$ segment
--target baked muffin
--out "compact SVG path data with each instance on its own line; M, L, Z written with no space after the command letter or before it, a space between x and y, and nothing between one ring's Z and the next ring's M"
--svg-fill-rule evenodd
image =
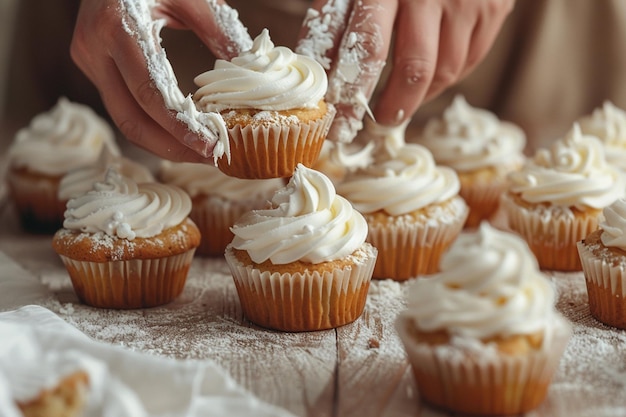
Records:
M403 126L389 131L377 144L374 162L369 166L347 175L337 188L338 193L348 199L357 210L362 213L368 224L368 240L379 252L373 276L377 279L389 278L400 281L437 271L440 257L460 233L468 214L468 207L459 194L460 184L456 173L450 168L436 165L430 152L421 145L404 143Z
M475 108L469 105L462 96L456 96L452 103L444 112L441 118L434 118L428 121L417 141L431 151L437 164L453 168L458 174L461 185L460 193L471 209L466 223L466 227L475 227L483 220L489 220L497 210L501 193L506 189L508 174L520 168L526 159L523 153L526 143L526 137L523 130L510 122L499 120L496 115L486 110Z
M234 236L230 229L238 218L251 210L265 208L276 190L283 187L286 182L282 179L242 179L228 176L215 167L210 165L193 163L175 163L168 161L163 161L160 168L159 178L165 183L175 185L181 188L189 194L192 200L192 208L189 217L197 224L202 236L201 243L195 253L208 256L223 256L226 246L232 241Z
M589 301L590 313L601 322L622 329L626 329L626 280L626 200L619 199L603 210L604 219L599 228L581 241L577 245L585 278Z
M509 177L510 182L508 190L502 196L501 202L508 226L512 230L520 234L528 243L543 269L570 271L580 271L582 268L576 245L581 240L597 229L603 208L624 196L626 186L622 175L618 169L607 163L602 143L595 137L582 134L576 123L571 130L562 138L554 142L550 149L539 149L520 171L512 173Z
M109 168L113 168L120 174L129 178L138 183L145 182L151 182L155 180L152 174L148 168L142 164L129 159L120 155L114 155L108 147L104 147L99 158L94 164L72 170L65 174L61 179L59 183L57 198L57 208L59 213L59 217L63 219L67 203L71 198L76 197L90 190L95 182L103 181Z
M8 150L8 169L6 175L10 197L15 204L22 228L30 232L53 233L61 226L63 219L59 214L57 199L59 183L63 175L74 169L94 164L105 146L114 155L120 155L111 127L88 106L72 102L62 97L52 109L33 118L30 124L18 131Z
M113 169L109 169L103 182L94 183L93 189L68 201L63 227L53 235L52 246L59 255L69 274L75 291L80 301L95 307L121 309L151 307L168 303L182 292L195 250L200 245L200 232L188 215L191 210L191 198L178 187L152 182L138 184L126 177L122 176Z
M252 48L229 61L217 60L214 69L197 76L194 81L199 88L193 96L200 111L220 113L225 122L229 137L229 150L217 162L218 168L228 175L241 178L256 179L284 177L290 176L299 162L310 167L316 161L335 114L334 106L324 101L328 81L324 69L312 58L296 54L285 47L275 47L270 39L268 30L264 29L254 41Z
M616 166L623 171L626 171L626 112L613 104L609 101L605 101L601 107L594 109L592 113L579 118L578 123L583 134L598 137L604 145L606 150L606 157L608 162Z
M421 399L427 403L455 413L478 415L501 415L522 414L536 407L544 400L553 375L571 334L571 325L555 310L555 292L549 279L540 272L537 262L524 241L514 234L496 230L485 221L478 229L462 233L442 259L440 273L413 281L407 289L407 308L397 318L397 328L410 362Z
M225 257L234 279L244 315L252 322L264 327L284 331L311 331L333 328L353 322L363 313L373 269L376 259L376 249L366 242L367 224L361 215L341 196L336 195L332 182L322 174L299 163L288 185L276 192L272 199L272 207L266 210L254 210L240 218L232 229L235 237L226 249Z

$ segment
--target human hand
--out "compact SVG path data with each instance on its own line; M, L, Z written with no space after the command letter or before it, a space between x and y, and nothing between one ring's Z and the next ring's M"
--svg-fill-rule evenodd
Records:
M125 137L137 145L163 158L176 161L201 162L214 155L220 134L219 127L209 116L199 114L181 92L170 64L160 44L159 31L164 26L180 29L190 29L208 46L217 57L228 59L251 46L252 40L232 9L221 0L160 0L153 9L147 1L114 0L82 0L70 49L72 58L79 67L96 86L110 115Z
M378 82L387 58L391 54L392 69L374 108L373 117L381 125L399 125L411 117L422 103L434 97L467 75L485 56L491 47L505 19L514 7L514 0L315 0L304 22L297 51L314 57L324 65L329 75L329 87L326 99L337 107L337 115L328 136L332 140L350 142L361 127L368 103ZM394 36L393 50L389 50Z

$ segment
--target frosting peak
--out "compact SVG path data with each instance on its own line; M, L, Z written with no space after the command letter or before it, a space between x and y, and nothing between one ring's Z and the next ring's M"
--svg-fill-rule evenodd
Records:
M285 47L275 47L270 39L268 30L264 29L254 41L252 48L229 61L217 60L213 69L197 76L194 81L198 87L194 97L199 108L208 112L217 112L228 109L254 109L270 111L280 111L301 108L317 108L319 102L325 95L328 83L326 73L320 64L313 59L306 56L297 54Z
M104 181L94 183L93 188L89 191L68 201L63 228L90 233L96 233L103 232L110 236L130 240L156 236L166 229L178 225L187 217L191 210L191 199L184 191L177 187L153 182L142 183L138 184L128 177L124 177L112 168L107 171Z
M626 112L612 104L611 102L605 101L601 107L596 109L590 114L579 119L580 129L583 134L595 136L599 138L604 144L607 150L607 160L622 169L626 169Z
M405 314L413 320L419 329L428 332L444 330L451 336L479 339L487 339L493 337L535 333L541 331L548 331L552 325L556 311L554 307L555 293L550 281L541 273L535 258L524 241L516 235L497 230L484 221L476 231L462 233L441 260L441 272L425 278L418 278L409 288L407 296L407 309Z
M298 260L315 264L342 258L351 254L359 248L365 241L368 229L364 218L343 197L336 195L332 182L324 174L299 164L287 186L277 191L272 199L272 208L267 210L254 210L242 217L231 229L235 236L232 244L235 249L246 250L254 262L261 263L269 259L274 264L284 264L294 262Z
M625 187L623 175L606 161L603 145L596 137L582 134L577 123L573 127L565 137L555 142L550 149L539 149L534 156L520 171L511 173L509 177L511 181L511 191L519 194L526 201L533 203L548 202L552 204L569 207L587 206L594 208L603 208L624 195Z
M604 217L604 221L600 223L600 227L603 231L600 237L603 244L608 247L616 247L626 251L626 200L622 198L617 200L612 204L603 210Z

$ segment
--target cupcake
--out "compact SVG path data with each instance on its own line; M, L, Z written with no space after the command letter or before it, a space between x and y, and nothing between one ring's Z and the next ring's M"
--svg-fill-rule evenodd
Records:
M53 235L52 246L59 255L69 274L75 291L80 301L95 307L119 309L150 307L166 304L179 295L183 289L195 250L200 243L200 232L188 215L191 210L191 198L178 187L152 182L138 184L110 168L103 182L96 182L90 191L68 201L63 227Z
M556 141L550 149L539 149L520 171L512 173L509 177L510 183L508 189L502 196L501 204L509 228L523 237L528 243L543 269L567 271L578 271L582 269L577 249L577 243L597 229L602 210L616 200L624 196L625 190L624 178L618 169L607 163L603 145L596 137L582 134L576 123L566 136Z
M97 161L102 149L106 147L113 155L119 155L113 132L109 125L90 108L84 105L71 102L65 98L60 98L56 105L49 111L38 115L31 121L30 125L19 130L8 150L8 168L6 176L10 196L15 204L22 228L28 231L40 233L52 233L61 226L63 218L59 213L57 199L59 183L64 174L74 169L92 165Z
M626 200L619 199L603 210L604 219L599 228L577 244L587 287L590 311L593 316L603 323L622 329L626 329L626 270Z
M508 174L520 168L526 159L523 153L526 142L526 136L522 129L511 123L499 120L496 115L486 110L471 107L462 96L457 96L441 117L428 120L417 142L428 148L432 153L437 163L453 168L458 174L461 184L460 194L471 208L465 227L476 227L481 221L490 219L497 210L501 193L506 189Z
M313 166L314 169L329 177L335 186L336 186L344 180L347 174L359 168L363 168L372 163L373 159L372 152L374 147L372 141L362 147L353 142L349 144L327 140L323 144L321 152L317 160Z
M264 29L254 41L252 48L229 61L217 60L214 69L197 76L194 81L198 87L194 99L199 111L220 113L227 127L229 139L229 152L217 161L218 168L228 175L241 178L254 179L289 177L299 162L309 167L316 161L335 114L334 106L324 101L328 81L324 70L319 63L308 57L296 54L285 47L275 47L270 39L268 30Z
M196 253L208 256L223 256L226 247L232 240L234 236L230 228L240 216L252 210L265 208L276 190L283 187L285 183L283 179L242 179L228 176L215 167L206 164L186 163L175 163L168 161L162 161L159 175L162 182L175 185L181 188L189 194L192 200L191 212L189 216L196 224L201 232L202 238Z
M421 145L404 143L403 127L391 130L378 144L373 164L347 175L337 188L337 192L349 200L356 209L363 214L368 224L368 240L379 252L373 276L377 279L389 278L400 281L437 271L440 258L462 230L469 209L459 194L460 185L457 175L451 168L436 165L431 153Z
M76 197L90 190L95 182L103 181L109 168L113 168L120 174L129 178L138 183L154 181L154 177L148 168L142 164L131 160L120 155L114 155L108 147L104 147L97 162L91 165L71 170L62 177L59 183L57 198L57 208L59 213L59 217L63 219L67 203L71 198Z
M407 308L397 317L397 328L410 362L421 399L427 403L451 412L476 415L517 415L536 408L545 398L553 375L571 334L571 325L555 310L555 292L550 281L540 271L533 255L524 241L514 234L496 230L484 221L477 230L463 233L441 260L441 272L427 278L419 278L410 284L407 291Z
M365 305L371 277L377 254L376 249L366 242L367 224L361 215L341 196L336 195L332 182L321 173L299 164L288 184L276 192L271 201L272 205L269 209L252 211L240 218L232 229L235 237L225 250L225 258L233 276L244 315L252 322L263 327L284 331L312 331L334 328L353 322L362 314Z
M611 102L607 101L600 107L595 109L591 114L581 117L578 121L581 131L585 135L590 135L598 137L605 146L607 161L617 167L622 171L626 171L626 112L612 104Z

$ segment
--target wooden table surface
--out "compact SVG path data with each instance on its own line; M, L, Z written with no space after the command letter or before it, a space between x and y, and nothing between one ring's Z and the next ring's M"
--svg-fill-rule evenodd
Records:
M150 354L193 360L212 359L221 365L242 385L263 400L284 408L298 416L356 416L440 416L447 415L421 404L403 349L394 328L395 317L404 305L403 297L406 284L386 280L372 282L364 314L355 323L333 330L305 333L286 333L270 331L256 327L243 318L233 281L223 259L195 258L183 295L167 306L142 310L120 311L95 309L80 304L75 297L68 277L60 261L50 246L50 236L25 235L17 226L11 204L3 206L0 216L0 251L36 277L50 292L36 301L94 339ZM563 274L550 273L559 294L558 308L573 322L574 332L545 402L528 416L626 417L626 332L604 326L590 317L582 273ZM4 269L0 261L0 280L11 278L1 273Z

